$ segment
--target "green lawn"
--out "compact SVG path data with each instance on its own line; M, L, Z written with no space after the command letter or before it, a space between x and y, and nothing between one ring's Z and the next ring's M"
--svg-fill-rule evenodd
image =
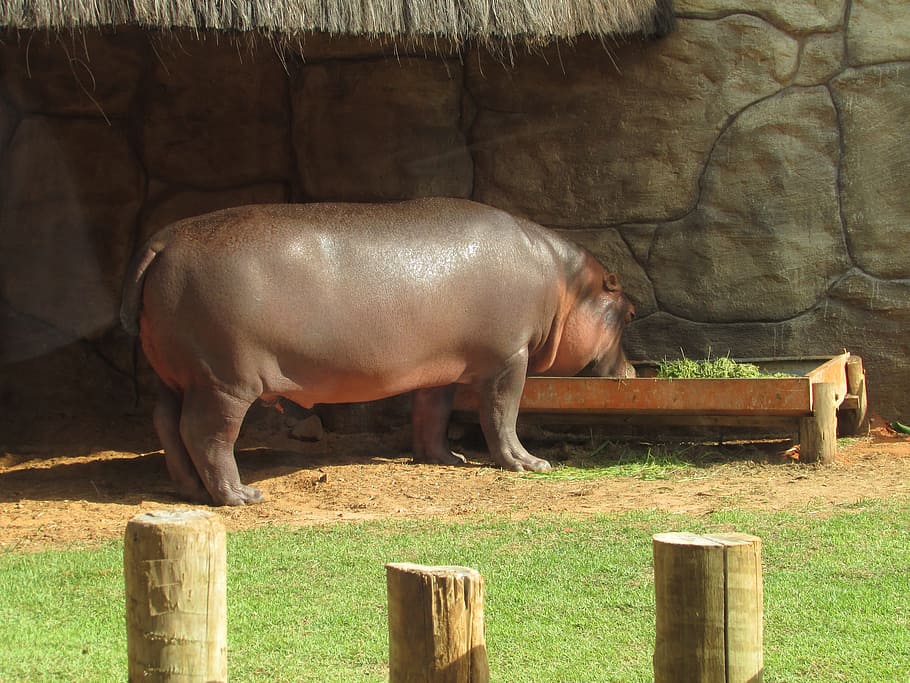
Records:
M493 680L507 682L650 681L654 624L651 535L664 531L740 531L761 536L764 545L766 682L910 681L910 501L870 503L836 508L829 514L724 512L701 517L644 512L587 519L544 517L520 522L492 517L460 523L437 521L382 522L299 528L266 528L228 536L230 677L232 681L386 681L385 562L469 565L486 576L487 643ZM0 681L123 681L126 666L120 543L98 548L0 555Z

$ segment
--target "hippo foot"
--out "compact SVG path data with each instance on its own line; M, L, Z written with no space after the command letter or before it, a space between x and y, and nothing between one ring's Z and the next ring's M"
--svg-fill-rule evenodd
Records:
M419 456L415 455L414 458L415 462L449 465L463 465L467 463L466 457L462 454L447 450L433 453L424 453Z
M511 457L503 458L499 463L503 468L511 471L520 472L528 471L533 472L543 472L550 471L552 468L548 461L541 459L524 452L520 454L516 453Z
M239 487L222 487L213 498L215 506L238 506L263 502L265 497L261 490L257 488L240 484Z
M529 456L529 459L518 462L519 468L515 471L524 471L543 472L550 471L552 468L549 462L545 460Z

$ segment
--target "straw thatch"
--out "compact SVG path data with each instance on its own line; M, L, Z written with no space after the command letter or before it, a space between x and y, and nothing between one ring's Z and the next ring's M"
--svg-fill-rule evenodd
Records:
M363 36L417 37L433 36L452 41L501 39L512 40L570 39L584 35L599 37L637 33L662 35L670 30L673 22L672 0L146 0L0 0L0 26L15 29L76 29L108 26L131 25L154 29L188 28L262 32L272 34L294 35L309 32Z

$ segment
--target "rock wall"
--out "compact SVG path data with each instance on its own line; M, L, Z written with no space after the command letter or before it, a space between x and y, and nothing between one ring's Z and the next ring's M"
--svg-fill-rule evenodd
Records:
M0 60L0 407L29 408L55 401L90 411L133 405L134 346L118 328L119 284L131 252L150 232L179 217L240 203L328 200L380 200L433 195L470 197L520 213L559 229L591 249L620 273L640 312L625 344L632 357L817 355L849 350L865 358L873 409L892 419L910 416L910 174L910 5L899 0L762 0L677 0L678 31L659 41L580 42L535 50L401 46L312 35L293 50L220 35L151 35L132 30L79 35L7 34Z

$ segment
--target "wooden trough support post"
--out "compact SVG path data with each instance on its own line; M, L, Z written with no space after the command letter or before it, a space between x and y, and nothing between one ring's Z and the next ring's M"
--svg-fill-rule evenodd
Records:
M664 533L653 536L656 610L656 638L653 662L655 683L760 683L763 675L763 590L761 564L761 540L757 537L739 533L704 535L681 533Z
M846 363L847 394L855 400L855 409L845 410L838 413L838 420L839 432L843 435L855 435L868 434L869 428L865 375L862 358L852 354Z
M812 404L813 416L800 419L799 431L800 447L800 462L811 463L829 464L835 460L837 445L837 385L833 383L819 382L811 385L812 393Z
M133 517L126 525L124 555L128 664L128 681L152 681L164 683L227 681L226 547L224 526L215 514L199 510L153 511Z
M489 671L485 640L484 601L484 581L482 575L474 569L450 566L425 566L407 563L386 564L387 573L390 683L489 683Z

